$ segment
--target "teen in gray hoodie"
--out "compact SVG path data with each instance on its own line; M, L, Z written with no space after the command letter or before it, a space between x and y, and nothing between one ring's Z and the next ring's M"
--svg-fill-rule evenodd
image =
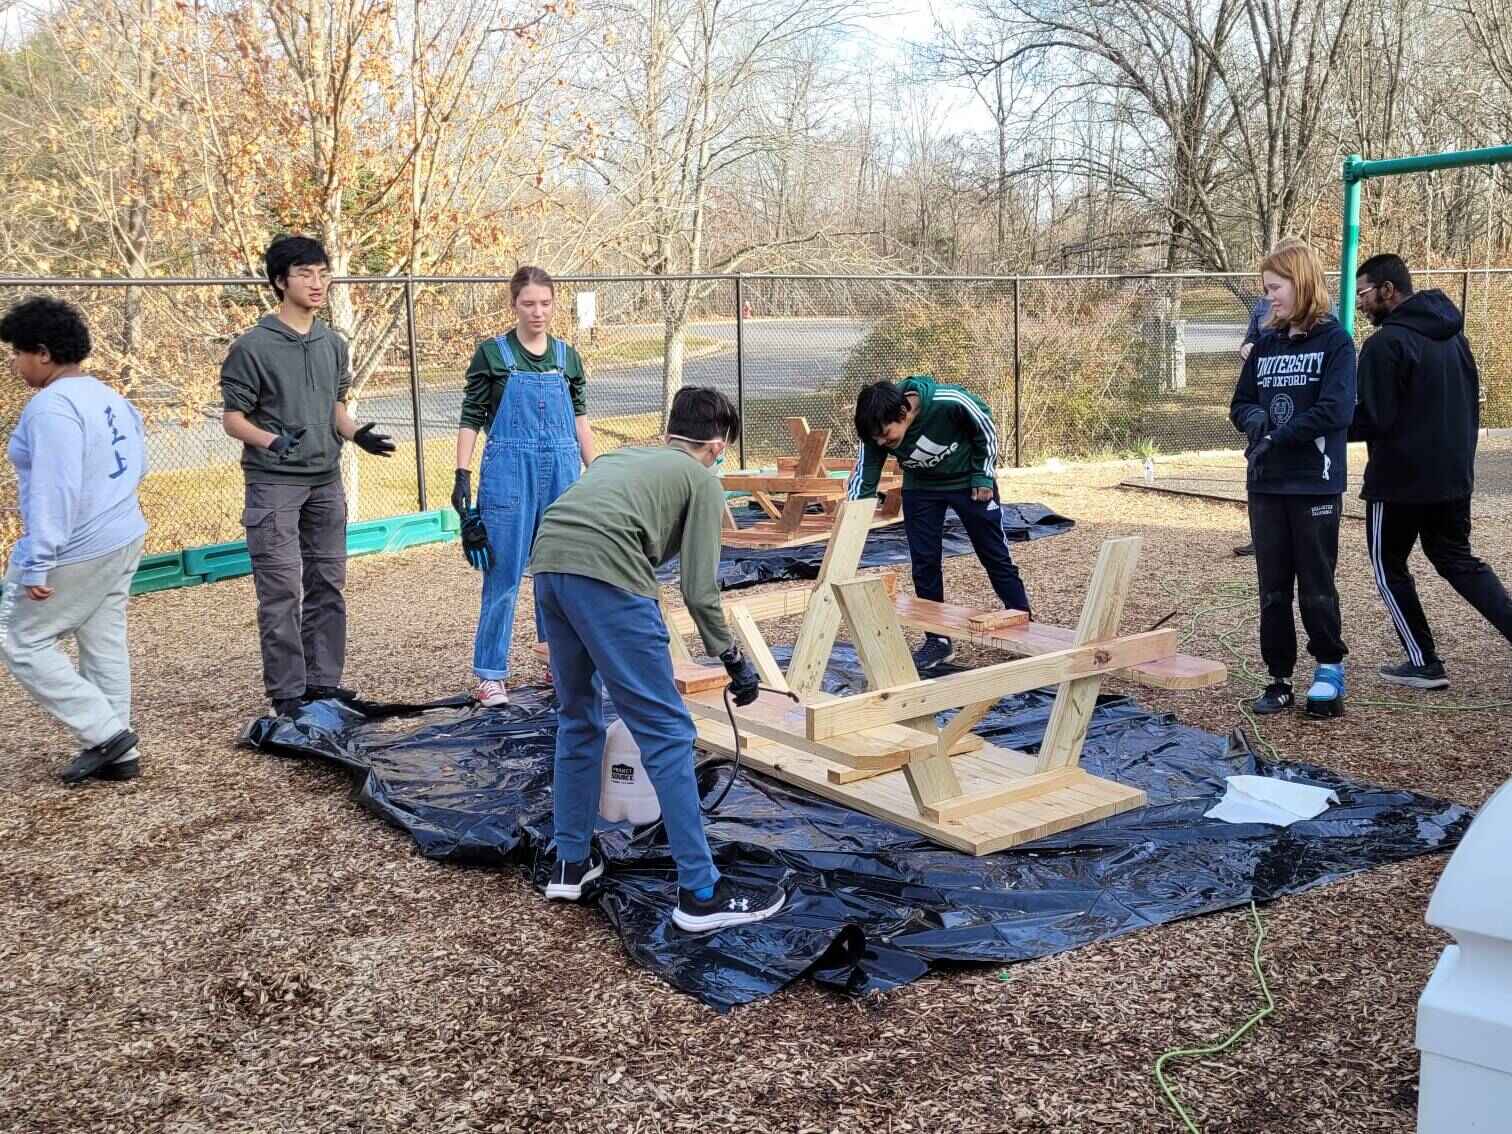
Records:
M345 657L346 501L340 478L340 446L349 439L370 454L389 457L396 446L371 423L358 427L345 407L351 380L349 351L345 341L314 315L324 301L331 279L327 253L317 241L297 235L276 238L265 253L266 276L282 304L234 342L220 372L226 433L244 444L242 463L246 484L244 524L256 588L264 684L276 712L292 717L304 701L330 698L350 700L356 695L340 686Z

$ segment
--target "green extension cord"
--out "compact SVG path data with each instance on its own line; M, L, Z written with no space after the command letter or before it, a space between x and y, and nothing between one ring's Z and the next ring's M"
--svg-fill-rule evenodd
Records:
M1234 674L1259 690L1269 683L1266 677L1254 672L1242 651L1233 642L1234 637L1258 620L1256 585L1235 581L1221 583L1206 592L1195 591L1181 592L1170 587L1167 579L1161 588L1184 607L1205 600L1191 612L1179 645L1184 648L1196 638L1200 621L1208 616L1246 608L1252 612L1214 636L1232 658ZM1168 1050L1157 1059L1153 1073L1167 1101L1181 1119L1190 1134L1202 1134L1164 1076L1165 1063L1173 1059L1218 1055L1231 1047L1276 1009L1260 961L1260 949L1266 934L1254 900L1249 907L1257 931L1252 958L1254 970L1266 1002L1265 1007L1254 1014L1224 1041L1207 1047ZM1351 705L1412 712L1485 712L1512 707L1512 701L1426 704L1390 699L1352 699ZM1264 736L1247 696L1236 701L1236 707L1252 731L1259 749L1273 762L1281 761L1281 752Z
M1222 1042L1205 1047L1168 1050L1157 1059L1154 1070L1155 1077L1166 1099L1182 1120L1190 1134L1201 1134L1200 1130L1181 1103L1164 1074L1164 1068L1168 1061L1181 1058L1210 1056L1222 1053L1233 1045L1275 1010L1275 1002L1262 969L1260 953L1265 933L1256 905L1252 900L1250 910L1256 930L1252 959L1253 967L1266 1002L1264 1007L1251 1016L1234 1032Z

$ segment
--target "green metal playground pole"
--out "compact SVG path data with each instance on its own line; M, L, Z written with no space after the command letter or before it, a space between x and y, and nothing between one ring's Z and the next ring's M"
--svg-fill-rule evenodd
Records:
M1345 159L1342 176L1345 191L1339 308L1341 323L1352 335L1355 321L1355 304L1354 283L1358 253L1360 182L1373 178L1472 166L1512 162L1512 144L1471 150L1453 151L1412 157L1366 161L1356 154Z
M1358 258L1361 185L1357 170L1362 163L1360 156L1354 153L1345 159L1343 171L1344 199L1339 305L1340 320L1343 327L1350 336L1354 334L1356 310L1355 274Z

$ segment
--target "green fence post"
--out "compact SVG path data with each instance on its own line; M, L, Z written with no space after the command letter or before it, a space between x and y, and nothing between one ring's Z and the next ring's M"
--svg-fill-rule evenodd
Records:
M1359 234L1359 217L1361 186L1358 167L1363 164L1360 154L1351 154L1344 161L1342 176L1344 187L1343 225L1341 254L1339 311L1342 326L1350 335L1354 333L1356 308L1355 275L1358 258Z

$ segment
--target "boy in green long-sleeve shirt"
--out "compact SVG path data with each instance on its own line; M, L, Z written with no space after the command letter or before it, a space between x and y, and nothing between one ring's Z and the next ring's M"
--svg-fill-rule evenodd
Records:
M717 580L724 495L710 468L738 433L738 414L727 398L711 388L685 388L673 400L664 447L622 448L600 458L545 511L529 564L559 705L553 785L556 859L546 891L547 899L579 900L606 865L592 838L599 802L605 738L602 692L606 692L634 740L662 811L669 848L678 870L679 894L672 921L686 931L699 932L761 920L779 911L786 900L782 887L739 885L716 870L704 831L693 761L694 723L676 689L654 568L678 555L684 599L708 653L718 655L731 676L730 693L736 705L748 705L758 697L758 675L733 642L724 617Z
M875 495L885 461L892 455L903 470L903 506L915 593L921 598L943 603L943 527L947 510L953 510L961 521L998 597L1008 609L1029 610L1029 600L1004 534L996 483L997 435L988 405L964 388L938 383L928 375L913 375L896 384L885 380L863 387L857 400L854 422L861 448L848 487L847 498L859 499ZM955 656L951 640L930 634L913 658L920 673L932 670Z

